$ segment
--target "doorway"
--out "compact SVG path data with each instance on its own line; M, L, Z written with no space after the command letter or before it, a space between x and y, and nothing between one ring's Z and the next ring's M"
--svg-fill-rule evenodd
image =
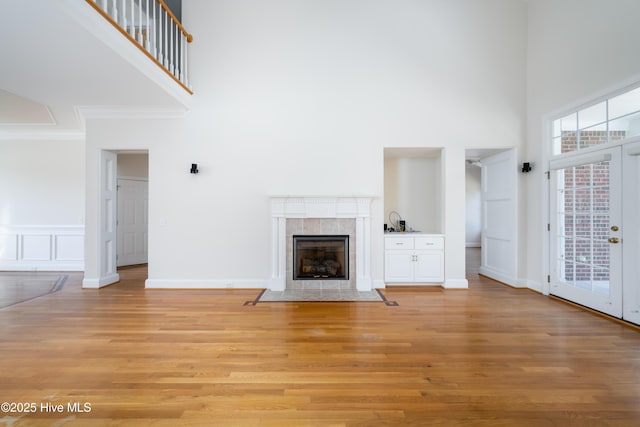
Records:
M466 239L467 255L476 259L479 264L470 271L467 263L467 275L479 273L495 280L514 286L518 286L517 279L517 162L515 149L467 149L465 153L466 166L465 170L466 194Z
M550 293L612 316L640 324L640 294L637 278L640 273L636 256L640 248L639 216L640 194L637 183L640 176L640 142L636 142L561 158L550 161Z
M551 239L551 272L550 293L616 317L622 317L622 251L618 243L622 217L621 183L621 147L614 147L589 153L551 161L551 219L550 223Z
M146 264L148 260L148 152L118 152L117 207L117 231L116 235L117 249L117 267Z

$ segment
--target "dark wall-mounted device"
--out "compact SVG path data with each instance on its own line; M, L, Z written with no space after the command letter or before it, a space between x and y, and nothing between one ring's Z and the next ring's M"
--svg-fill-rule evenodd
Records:
M190 173L195 174L197 174L199 171L197 167L197 164L191 164L191 166Z
M532 167L530 163L528 162L524 162L522 165L522 171L523 173L527 173L531 171L532 169Z

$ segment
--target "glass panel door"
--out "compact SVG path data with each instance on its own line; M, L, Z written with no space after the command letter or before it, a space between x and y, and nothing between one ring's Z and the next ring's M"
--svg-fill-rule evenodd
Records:
M562 159L552 164L551 201L551 273L550 293L617 317L621 317L622 303L622 269L620 242L621 212L621 153L619 147Z

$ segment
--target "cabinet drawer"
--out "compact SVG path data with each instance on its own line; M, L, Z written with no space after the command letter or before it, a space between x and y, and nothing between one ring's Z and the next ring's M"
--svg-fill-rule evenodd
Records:
M414 238L396 237L386 237L385 240L385 250L402 249L414 249Z
M432 249L439 250L444 249L444 237L415 237L415 249Z

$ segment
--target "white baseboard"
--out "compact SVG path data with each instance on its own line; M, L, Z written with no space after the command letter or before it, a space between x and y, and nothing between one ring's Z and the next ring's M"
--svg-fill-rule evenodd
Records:
M532 290L540 293L544 293L543 287L542 283L532 280L525 279L521 279L523 286Z
M521 288L526 287L518 280L514 278L508 276L500 272L494 270L488 269L485 267L480 267L479 272L481 274L495 280L509 285L516 288Z
M446 289L467 289L468 287L468 281L465 279L448 279L443 283L443 287Z
M98 278L87 278L83 279L82 283L82 287L88 289L98 289L109 285L118 282L120 279L119 274L115 273L110 275Z
M150 289L264 289L269 287L269 280L218 280L196 279L147 279L145 282L145 288Z
M373 280L373 288L376 289L382 289L386 288L386 285L384 281L380 279L375 279L377 280Z

